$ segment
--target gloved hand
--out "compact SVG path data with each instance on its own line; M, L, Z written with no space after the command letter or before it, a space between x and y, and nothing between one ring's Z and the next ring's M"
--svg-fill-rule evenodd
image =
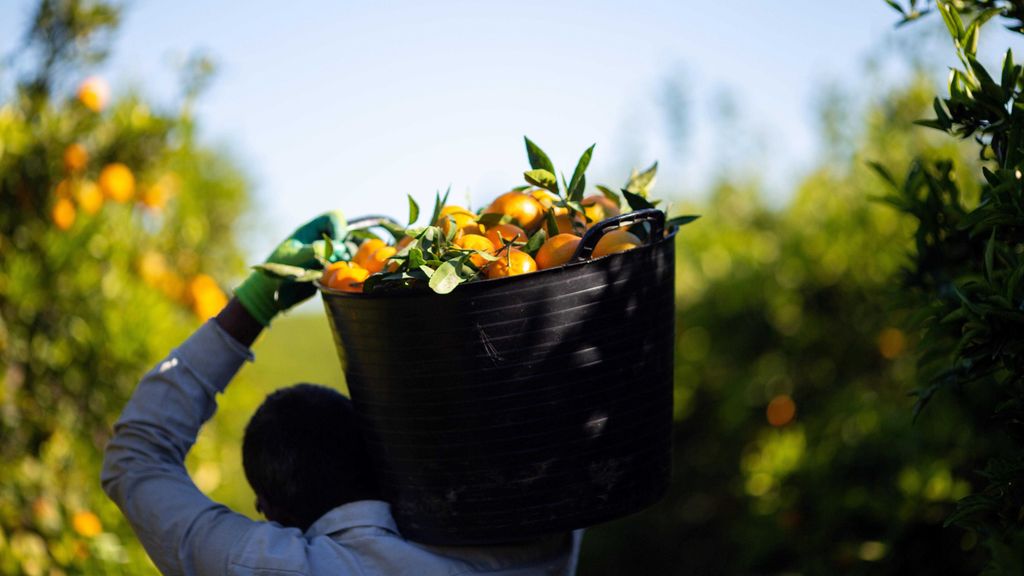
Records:
M255 319L265 326L280 312L287 309L312 296L316 291L315 285L307 282L296 282L274 278L259 271L254 271L235 291L235 297ZM341 211L334 211L322 215L305 224L299 228L278 246L264 262L269 263L285 264L307 268L321 268L320 262L315 258L318 250L322 250L324 234L333 239L337 239L345 233L346 223Z

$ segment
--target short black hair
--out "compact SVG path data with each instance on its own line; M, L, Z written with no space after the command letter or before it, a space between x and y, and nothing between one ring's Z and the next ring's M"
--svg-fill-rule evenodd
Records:
M352 501L377 498L377 489L370 460L361 436L352 402L338 391L322 386L310 384L299 384L272 392L253 415L246 428L242 446L243 466L247 478L256 494L277 509L286 511L296 526L304 530L323 514L335 507Z

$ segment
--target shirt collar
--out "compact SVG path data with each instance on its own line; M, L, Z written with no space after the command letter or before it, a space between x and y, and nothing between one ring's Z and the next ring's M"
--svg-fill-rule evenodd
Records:
M313 523L306 531L306 536L310 538L321 535L330 535L345 530L357 527L378 527L398 534L398 530L390 511L389 503L377 500L363 500L349 503L339 506L329 511Z

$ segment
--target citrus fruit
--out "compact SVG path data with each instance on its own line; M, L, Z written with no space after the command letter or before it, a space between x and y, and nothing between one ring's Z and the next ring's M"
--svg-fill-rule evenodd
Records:
M508 216L515 219L524 230L531 233L537 230L543 222L544 216L544 207L536 198L531 195L515 191L499 195L483 213L496 213Z
M600 239L593 252L592 257L595 258L615 253L622 252L638 247L642 243L640 239L633 234L624 229L617 229L607 233Z
M575 234L579 231L585 230L585 220L583 216L578 213L572 215L567 211L555 217L559 233ZM577 225L573 226L575 222Z
M528 193L539 202L545 210L553 210L556 216L567 213L569 208L555 205L559 201L559 197L555 194L545 189L537 189Z
M87 180L82 182L76 187L75 194L76 201L83 211L89 214L96 214L101 208L104 201L104 197L100 188L96 183Z
M368 270L356 264L342 261L330 264L325 271L321 279L321 284L331 289L347 292L358 293L362 293L362 283L371 274Z
M63 161L65 168L68 172L77 173L84 169L88 162L88 153L85 147L79 143L73 143L66 148L63 155Z
M412 236L405 236L399 240L395 246L397 251L401 251L410 244L411 244L414 239Z
M575 252L581 240L581 237L571 234L559 234L548 239L537 252L535 259L538 269L542 270L559 266L568 262Z
M462 206L451 205L443 207L439 214L438 219L435 225L439 226L443 231L447 235L453 222L456 229L454 237L456 240L466 234L480 234L482 229L477 221L477 216Z
M457 246L466 249L476 250L494 255L495 251L495 247L492 241L483 236L477 235L466 235L456 242ZM488 261L477 253L470 257L470 261L479 269L487 265Z
M385 245L374 251L365 262L363 267L372 274L382 271L387 263L390 257L397 253L397 249L393 246Z
M76 218L76 210L72 202L68 198L62 197L55 202L51 215L56 227L61 230L67 230L73 226Z
M610 199L602 195L593 195L585 198L581 201L586 215L590 220L587 225L588 228L594 224L611 217L617 216L621 213L619 207Z
M188 288L193 310L197 317L202 320L206 320L214 316L221 311L228 302L227 297L213 278L205 274L199 274L189 282Z
M497 224L488 229L485 235L487 239L491 241L495 249L499 249L505 244L509 242L520 242L524 243L529 240L525 231L517 226L510 224Z
M355 255L352 259L352 262L363 268L369 268L368 264L375 251L387 245L381 240L376 238L372 238L364 241L359 247Z
M133 174L129 168L121 163L111 163L104 167L99 176L99 185L104 195L109 198L117 202L125 202L131 199L135 191L135 179Z
M105 80L96 76L92 76L85 79L79 86L77 93L78 98L85 107L94 112L98 112L102 110L109 99L110 91L109 86Z
M488 264L484 270L487 278L492 279L530 273L537 270L537 266L534 260L529 255L522 251L511 247L507 252L501 252L498 259Z

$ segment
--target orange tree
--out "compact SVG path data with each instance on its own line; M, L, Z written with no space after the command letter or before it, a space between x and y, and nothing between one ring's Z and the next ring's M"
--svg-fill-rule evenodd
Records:
M889 201L916 220L916 240L905 285L912 290L901 303L915 311L924 333L920 362L922 373L918 411L936 397L953 396L973 418L962 434L981 461L971 494L960 500L957 512L949 520L981 538L989 555L988 574L1019 574L1024 572L1024 183L1024 70L1008 48L1000 67L989 69L977 60L979 39L986 22L999 22L1016 35L1024 33L1024 0L889 1L907 23L931 12L938 12L947 27L960 65L950 72L947 97L934 99L931 116L921 124L973 142L983 166L966 177L956 177L952 161L920 161L899 182L887 170L878 171L892 187ZM922 420L933 418L930 407L919 415ZM980 188L980 194L966 193L971 186Z
M826 123L824 160L798 183L787 205L773 209L761 198L757 177L745 179L733 170L712 188L708 203L687 209L705 215L679 238L673 487L662 502L639 515L588 530L583 546L581 574L975 574L980 567L976 543L959 530L943 530L942 523L969 488L970 473L976 463L961 432L967 419L956 402L936 402L933 419L912 423L907 392L915 377L914 336L901 328L901 317L888 308L911 242L912 219L873 199L887 192L865 160L882 159L890 171L905 170L915 155L969 159L957 144L913 128L913 122L930 108L931 83L921 81L877 97L862 116L850 112L847 98L830 99L822 115L855 127L847 141L830 137L839 132Z
M106 434L140 374L201 320L214 314L226 300L217 278L240 271L242 262L233 241L236 217L245 203L245 180L226 157L195 142L191 105L211 71L207 61L196 59L185 69L181 105L162 111L135 94L113 99L104 79L83 73L106 57L109 39L119 22L119 9L101 1L42 0L33 16L24 46L14 54L0 90L9 95L0 105L0 314L0 538L0 574L137 573L145 560L119 515L98 489L98 469Z

